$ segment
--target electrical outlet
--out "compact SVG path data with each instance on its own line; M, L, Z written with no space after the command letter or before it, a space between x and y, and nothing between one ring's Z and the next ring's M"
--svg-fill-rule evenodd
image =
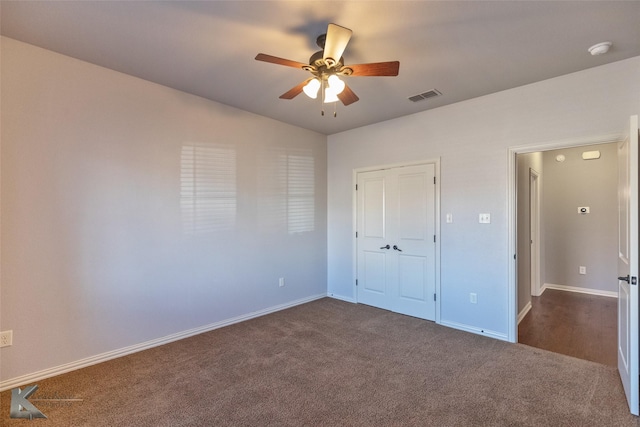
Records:
M470 303L475 304L477 303L477 294L475 293L470 293Z
M281 277L280 279L279 277L279 287L284 287L285 285L285 279Z
M479 223L486 224L492 223L491 222L490 213L482 213L480 214L479 215Z
M579 274L584 275L586 275L586 266L580 266L579 269Z
M12 344L12 330L10 330L6 331L0 332L0 347L4 347L11 346Z

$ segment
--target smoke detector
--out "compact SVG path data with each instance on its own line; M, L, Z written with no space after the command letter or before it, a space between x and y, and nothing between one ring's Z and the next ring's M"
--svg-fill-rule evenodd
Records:
M612 43L610 42L603 42L594 45L589 48L588 50L591 55L595 56L607 53L612 45Z

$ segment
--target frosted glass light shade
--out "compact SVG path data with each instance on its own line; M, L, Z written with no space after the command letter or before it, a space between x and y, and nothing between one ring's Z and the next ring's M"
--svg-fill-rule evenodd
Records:
M318 91L321 85L320 81L319 80L314 78L314 79L310 80L303 88L304 93L309 97L313 99L317 98Z
M336 102L339 100L336 93L330 88L332 87L326 87L325 92L324 103L327 103Z
M336 95L340 93L344 90L345 84L337 75L330 75L328 79L328 84L331 89Z

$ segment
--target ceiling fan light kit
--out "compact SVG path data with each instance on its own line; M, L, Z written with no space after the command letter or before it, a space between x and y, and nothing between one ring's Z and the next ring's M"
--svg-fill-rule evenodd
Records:
M310 72L313 76L281 95L280 99L292 99L302 92L312 99L316 99L319 91L322 90L322 103L331 103L340 100L346 107L360 99L356 95L339 76L397 76L399 71L399 62L395 61L345 66L342 55L352 35L352 30L335 24L329 24L326 34L320 35L315 41L322 50L314 53L306 64L261 53L256 56L255 60L297 68ZM325 110L321 110L322 116Z
M327 85L325 88L325 94L324 103L336 102L340 99L336 96L341 93L345 89L345 84L337 75L333 74L328 76L327 81ZM304 93L309 97L316 100L319 89L323 86L324 80L321 82L319 78L312 78L303 88Z

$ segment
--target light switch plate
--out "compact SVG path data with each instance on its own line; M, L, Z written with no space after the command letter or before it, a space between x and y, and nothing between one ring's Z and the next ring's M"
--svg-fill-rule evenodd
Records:
M489 213L483 213L479 214L479 223L488 224L491 222Z

